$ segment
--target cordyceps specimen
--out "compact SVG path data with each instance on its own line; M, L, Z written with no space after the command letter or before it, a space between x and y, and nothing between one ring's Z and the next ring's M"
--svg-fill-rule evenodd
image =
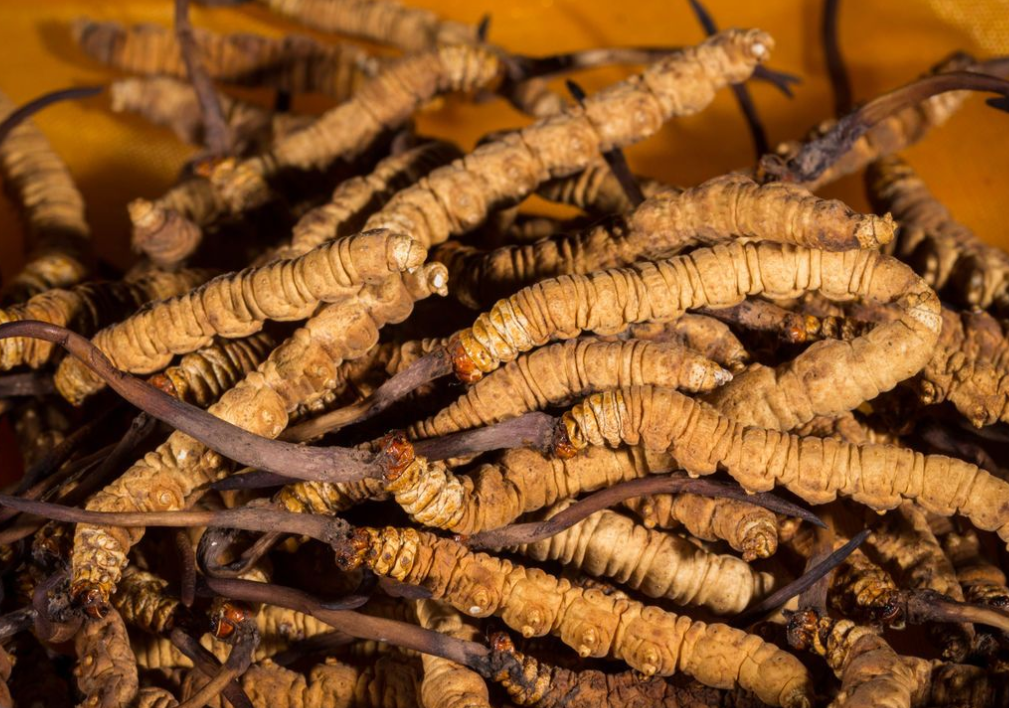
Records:
M42 132L30 122L22 122L14 127L0 142L0 168L4 189L21 213L25 228L28 248L26 264L11 282L4 284L3 299L6 304L17 303L46 290L73 286L89 275L93 265L90 229L85 219L84 202L66 166L52 149ZM5 96L0 93L0 113L6 120L17 107Z
M709 39L682 50L634 46L527 55L488 42L489 17L470 25L389 0L264 0L253 10L214 9L218 34L193 27L186 0L175 0L175 29L82 21L73 30L87 55L132 75L98 86L55 90L8 114L0 129L0 174L25 223L29 267L9 285L0 320L0 417L9 412L26 471L0 494L0 681L1 704L159 708L413 708L779 706L844 708L1006 705L1009 698L1009 600L1002 543L1009 542L1009 479L1004 462L1009 403L1002 252L961 225L898 155L947 119L973 90L1007 96L1006 60L953 56L924 78L855 108L841 59L836 0L825 0L823 34L839 117L746 169L678 187L640 176L622 152L674 119L704 112L723 88L737 92L759 145L763 129L741 84L755 78L786 88L791 78L762 67L774 45L762 30L718 30L701 5L691 1ZM202 151L162 199L122 199L141 259L125 273L92 255L82 203L65 169L26 118L55 102L109 90L113 110L134 112ZM479 102L502 98L532 117L464 146L469 130L427 136L412 119L456 90ZM238 35L225 23L229 13L274 11L343 39ZM806 191L870 165L871 215ZM590 96L569 79L567 96L549 78L618 62L643 68ZM228 93L238 86L272 93L272 106ZM309 93L342 101L321 116L310 113ZM3 473L17 466L14 451L4 448ZM361 37L402 55L358 46Z
M406 235L381 231L373 231L325 243L300 257L215 278L190 293L155 303L95 335L94 342L118 368L139 373L150 373L165 367L175 354L184 354L208 345L215 336L234 338L247 336L258 331L266 320L295 321L309 317L321 302L333 302L354 294L365 283L378 283L386 276L416 268L424 262L426 251ZM57 387L66 399L76 404L101 387L100 380L89 373L83 363L67 360L56 375Z

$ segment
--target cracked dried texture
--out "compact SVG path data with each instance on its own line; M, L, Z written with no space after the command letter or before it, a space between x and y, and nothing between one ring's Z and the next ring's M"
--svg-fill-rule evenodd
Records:
M438 169L414 186L397 194L383 210L369 219L368 228L396 225L427 245L435 245L481 224L492 210L520 201L549 179L573 175L599 160L599 152L628 145L653 135L670 118L701 112L713 99L716 91L732 83L747 80L758 63L766 60L774 41L764 32L732 30L715 35L700 45L670 56L648 67L645 71L586 98L583 106L570 106L563 112L489 142L451 165Z
M132 281L99 281L76 285L68 289L50 289L33 296L25 302L0 310L0 323L28 320L37 320L68 328L81 335L90 336L101 328L128 316L147 302L177 295L199 285L209 279L211 272L203 270L185 270L174 273L156 271ZM34 368L40 368L51 362L60 350L55 344L38 339L11 338L0 341L0 370L8 370L22 365Z
M499 78L504 70L500 58L489 50L454 44L403 58L385 67L377 76L360 87L351 99L330 110L310 126L274 144L268 152L241 162L230 160L217 165L209 180L232 212L238 213L263 203L269 197L271 180L283 177L293 171L312 171L324 169L338 159L349 160L363 153L383 133L403 125L425 102L442 93L473 90L487 86Z
M569 460L547 457L531 449L517 448L500 454L496 462L484 464L468 475L456 475L442 463L430 463L419 455L396 478L385 483L385 489L394 494L396 500L413 519L427 526L440 528L467 535L508 525L525 513L550 506L561 500L651 474L670 471L675 464L668 456L647 454L639 449L612 450L595 448Z
M190 84L178 78L156 77L130 78L114 82L109 89L112 111L134 113L157 125L170 128L180 140L195 146L203 145L205 127L196 92ZM301 129L315 119L311 116L280 113L218 93L218 98L232 137L232 149L236 154L243 155L268 149L273 141Z
M607 216L631 211L634 207L606 161L598 160L591 163L584 169L572 175L547 181L536 189L536 194L546 200L576 207L594 216ZM668 186L657 180L638 177L637 181L646 198L652 198L663 192L673 194L680 190L676 187Z
M361 356L377 342L380 326L407 318L415 300L428 296L444 280L444 269L431 263L415 273L392 277L379 285L362 287L358 295L327 306L271 353L267 359L209 408L210 413L257 434L275 438L285 429L290 411L323 395L335 382L335 371L340 362ZM185 508L187 497L200 485L223 477L231 467L222 457L186 435L176 432L155 450L139 460L118 479L90 499L87 508L97 510L175 510ZM105 600L111 595L126 564L126 553L143 535L143 530L77 525L72 556L72 579L78 593L93 588Z
M326 243L300 257L220 276L185 294L151 304L130 317L97 333L91 340L117 368L136 373L151 373L167 366L174 355L188 353L209 345L215 336L230 338L244 337L259 331L267 320L294 321L310 317L321 302L333 302L353 295L363 283L375 283L390 274L418 267L426 258L426 250L407 236L383 231L371 231ZM76 405L106 386L82 361L67 358L60 366L53 381L65 399Z
M626 500L623 504L640 516L646 528L675 528L681 526L692 536L707 541L725 540L734 550L741 552L745 561L769 557L776 552L778 544L778 527L776 515L767 509L734 499L705 497L689 493L679 494L658 494Z
M564 274L585 273L626 265L642 258L668 257L694 244L709 245L736 239L774 241L833 251L877 247L890 241L895 227L891 218L856 213L840 201L819 199L800 187L779 183L759 185L743 174L722 175L691 189L664 191L642 203L630 213L580 233L564 235L529 244L503 247L490 252L453 244L438 250L434 255L448 266L454 295L471 308L490 303L534 282Z
M0 169L4 190L19 212L23 221L29 248L25 265L2 289L3 304L19 303L45 290L73 286L89 275L92 263L90 229L86 221L84 202L66 166L54 151L42 132L30 121L24 121L12 129L0 146ZM0 92L0 119L9 116L18 107L7 97Z
M307 675L281 667L267 660L253 666L238 680L255 708L388 708L415 708L417 704L417 674L416 661L397 654L383 656L369 668L362 669L332 660L314 666ZM193 676L184 683L184 695L190 695L207 679ZM221 698L207 704L213 708L221 708Z
M476 26L443 19L429 10L405 6L395 0L258 0L273 11L292 18L309 27L328 32L358 37L397 47L406 51L421 51L442 44L473 43L477 41Z
M522 352L557 338L571 338L584 330L613 335L633 323L671 321L689 309L729 307L757 294L783 299L813 290L840 301L858 297L899 306L898 320L880 326L850 342L833 340L814 343L795 359L776 368L753 368L709 395L715 406L733 418L768 427L791 428L817 415L848 411L916 373L926 363L940 330L939 303L934 293L906 266L875 251L825 252L769 243L744 244L732 243L695 251L688 255L585 275L569 275L531 285L497 304L457 335L460 346L453 365L470 381L514 359Z
M377 72L379 61L357 46L349 44L322 44L306 36L293 35L277 39L248 33L220 35L201 28L193 28L192 33L203 68L209 77L220 82L253 87L269 87L291 93L323 93L339 101L347 100L361 84ZM81 17L73 26L74 40L89 57L126 73L144 76L163 76L186 79L188 74L175 33L172 29L152 24L123 25L115 22L100 22Z
M692 681L685 685L659 677L642 678L637 672L630 671L614 674L593 670L575 671L558 666L551 666L514 650L510 645L503 647L497 641L492 659L495 673L492 678L506 690L511 700L520 706L534 706L538 708L628 708L649 706L656 708L757 708L765 704L741 691L720 691Z
M584 656L617 658L645 674L666 676L681 672L715 688L741 687L755 692L761 700L773 705L792 706L809 705L810 678L798 659L756 637L725 625L700 623L632 600L610 597L594 590L582 590L539 570L525 568L488 555L471 553L458 543L411 529L359 529L346 549L338 550L338 559L346 568L362 564L381 575L431 590L434 599L443 599L467 615L478 617L499 615L507 625L531 637L552 634Z
M609 342L588 338L569 341L541 348L521 357L478 381L457 400L434 415L409 427L409 434L412 439L430 438L494 423L579 398L589 392L625 386L649 384L665 386L694 392L711 390L731 379L731 374L702 356L677 344L634 340Z
M671 454L691 474L711 474L721 466L745 488L753 492L769 490L779 484L811 504L826 504L841 495L878 511L894 508L906 499L917 502L924 510L947 516L962 514L981 530L997 531L1003 540L1009 542L1009 483L965 461L937 455L927 455L893 445L868 444L856 445L835 440L800 436L754 427L748 427L699 402L670 389L638 387L593 395L564 414L563 423L569 440L576 450L593 445L643 444L646 448Z
M999 311L1004 311L1009 301L1009 257L1002 250L987 245L967 226L955 220L943 204L931 194L924 182L907 163L897 157L889 157L873 163L867 173L868 191L876 209L891 211L900 224L900 236L896 244L895 254L922 275L926 282L947 299L965 307L986 309L994 304Z
M678 342L735 373L741 370L749 358L749 354L727 324L705 315L686 313L674 322L632 325L628 330L628 336L651 341L671 341Z
M933 96L915 105L903 109L883 119L855 141L851 148L813 180L802 185L811 191L817 191L822 187L846 175L857 172L882 157L900 152L923 139L930 131L943 125L963 104L971 93L963 91L951 91ZM958 54L938 64L930 73L936 73L966 69L972 62L971 58ZM776 149L777 153L787 159L795 155L802 147L802 142L785 142ZM809 140L813 140L831 130L837 123L832 120L824 122L813 131Z
M247 337L233 340L217 340L207 347L186 355L175 365L169 367L149 380L151 384L178 399L203 408L210 406L225 392L233 387L266 358L276 345L273 336L263 331Z
M363 226L364 219L383 205L397 192L408 187L435 169L460 157L460 150L450 143L442 141L430 141L399 154L389 156L378 163L369 175L350 178L340 183L333 192L329 202L305 214L294 227L291 246L281 252L287 257L287 252L298 255L325 242L341 236L349 235Z
M423 678L419 690L420 701L424 708L491 708L489 693L484 678L472 669L443 658L422 653ZM416 606L418 623L423 627L465 641L482 641L481 632L474 626L465 622L459 612L449 606L430 599L417 600Z
M616 512L605 510L593 514L570 528L542 541L517 547L520 552L539 561L558 561L566 567L576 567L593 576L604 576L653 598L666 598L680 605L705 607L717 615L740 613L753 601L761 598L774 589L775 581L772 574L755 570L745 562L733 556L710 553L681 536L647 529ZM553 507L544 518L549 518L570 506L572 502L566 501Z
M137 667L123 620L115 610L110 610L103 619L91 621L86 620L74 638L74 645L78 660L74 671L79 691L87 697L80 705L86 708L118 708L129 705L139 690Z

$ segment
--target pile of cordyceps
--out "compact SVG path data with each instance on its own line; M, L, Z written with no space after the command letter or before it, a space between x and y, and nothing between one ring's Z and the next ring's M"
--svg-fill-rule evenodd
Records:
M16 111L5 102L0 175L31 240L23 271L4 285L0 337L0 406L19 434L26 471L0 498L3 596L0 706L440 707L867 706L1005 705L1009 697L1009 593L1000 558L1009 534L1009 471L998 462L1009 438L1009 348L1000 318L1009 316L1009 255L982 242L939 203L900 155L979 91L1005 110L1009 62L954 55L906 86L852 109L834 36L836 1L823 9L840 115L804 138L767 152L745 83L766 80L787 91L793 78L768 68L774 40L760 29L719 30L695 2L709 38L694 47L602 50L536 58L512 54L487 40L487 22L471 27L387 0L261 0L314 27L399 48L399 58L377 57L354 45L202 32L178 0L174 28L79 21L74 38L93 59L135 75L105 87L57 92ZM136 111L204 149L168 194L128 205L139 263L117 279L98 279L82 200L66 169L27 116L49 103L107 90L115 110ZM689 188L634 176L620 149L654 135L666 121L703 111L720 90L735 91L762 155L756 165ZM528 127L488 135L472 153L416 133L413 114L448 91L507 100L536 118ZM640 73L589 96L572 82L563 96L548 78L605 62L643 65ZM875 215L814 195L822 185L863 168ZM517 208L531 194L581 210L573 221L538 216ZM272 88L279 99L272 111L219 93L228 84ZM320 117L288 112L291 95L324 92L339 103Z

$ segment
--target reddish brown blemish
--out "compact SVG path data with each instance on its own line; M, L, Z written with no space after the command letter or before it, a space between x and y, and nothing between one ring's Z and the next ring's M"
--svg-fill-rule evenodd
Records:
M391 481L398 479L415 460L416 456L413 446L404 431L392 431L383 440L381 456L386 480Z
M457 378L463 383L472 384L482 379L483 373L478 368L476 363L470 356L463 345L459 337L453 337L446 346L452 364L453 370Z

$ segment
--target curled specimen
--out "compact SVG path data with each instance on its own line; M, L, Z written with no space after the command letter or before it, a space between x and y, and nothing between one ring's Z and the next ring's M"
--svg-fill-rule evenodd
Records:
M354 294L363 283L376 283L386 276L418 267L425 259L426 251L407 236L383 231L371 231L326 243L300 257L220 276L187 293L154 303L121 322L111 325L95 335L93 341L118 369L140 373L151 373L165 367L174 355L188 353L209 345L215 336L230 338L244 337L259 331L267 320L291 321L308 318L322 302L331 302ZM55 376L56 387L65 398L77 405L104 386L83 361L69 359L62 363Z
M893 445L871 444L855 445L836 440L797 436L741 424L700 403L671 390L641 387L593 395L564 414L559 448L581 449L588 445L638 444L673 455L679 464L693 474L710 474L721 466L749 491L766 491L780 484L811 504L824 504L840 494L878 511L894 508L905 500L915 501L925 510L947 516L960 513L980 529L998 532L1003 540L1009 542L1009 484L974 465L954 458L923 454Z
M4 303L18 303L48 289L73 286L90 274L92 263L90 229L85 219L84 202L67 168L38 128L26 121L14 127L0 144L0 168L5 190L21 214L29 247L26 264L3 288ZM0 93L0 116L6 117L17 107L4 95Z
M185 270L174 273L157 272L129 281L101 281L85 283L66 289L49 289L34 296L24 302L0 310L0 324L28 320L36 320L71 329L81 335L88 336L130 314L147 302L181 294L206 281L212 273L202 270ZM58 349L50 342L41 339L11 338L0 341L0 371L22 366L41 368L53 360Z
M714 178L692 189L659 192L628 214L579 234L559 236L529 244L505 247L486 253L474 248L452 245L438 250L437 257L448 265L455 296L471 307L487 304L542 279L572 273L584 273L626 265L642 258L668 257L689 246L700 244L708 245L735 239L768 240L834 251L878 247L891 241L895 227L891 218L858 214L839 201L817 198L798 186L781 184L759 185L746 176L733 174Z
M500 615L505 623L529 636L553 634L584 656L618 658L647 675L669 675L682 672L716 688L743 687L771 705L809 706L810 678L796 658L752 635L718 624L708 625L624 598L608 597L596 590L582 590L539 570L527 569L490 556L467 552L458 543L413 530L357 528L351 538L337 547L337 561L343 568L367 567L377 573L431 590L435 599L443 599L470 616Z

